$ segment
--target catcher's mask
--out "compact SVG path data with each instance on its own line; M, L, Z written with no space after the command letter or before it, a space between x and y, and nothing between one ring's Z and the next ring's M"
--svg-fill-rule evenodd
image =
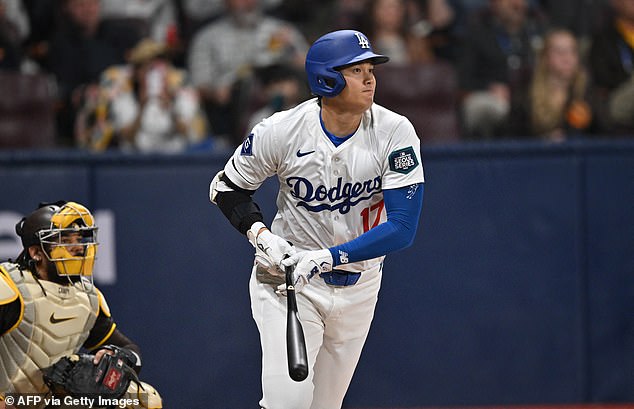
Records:
M91 279L98 245L96 235L97 231L92 214L85 206L75 202L55 202L57 203L44 205L20 221L16 226L16 231L22 239L25 250L32 245L39 245L49 260L54 263L57 273L61 277L77 278L86 277Z

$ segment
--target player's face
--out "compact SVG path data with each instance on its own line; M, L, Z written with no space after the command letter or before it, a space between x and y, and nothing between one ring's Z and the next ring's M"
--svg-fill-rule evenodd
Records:
M62 234L60 241L65 246L67 250L72 256L77 257L83 257L85 248L83 245L83 238L79 233L71 232Z
M363 62L358 64L344 68L340 70L346 81L346 85L340 94L336 98L339 105L343 107L348 111L360 113L365 112L372 105L374 98L376 84L376 80L374 74L374 64L367 62Z

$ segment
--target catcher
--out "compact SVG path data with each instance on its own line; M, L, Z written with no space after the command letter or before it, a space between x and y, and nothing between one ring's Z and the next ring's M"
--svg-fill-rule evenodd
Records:
M161 398L151 386L138 380L136 375L141 367L140 348L117 329L102 293L93 285L92 272L97 250L96 231L93 217L87 208L79 203L62 201L43 205L16 224L16 232L22 241L23 249L15 262L0 263L0 409L19 407L39 408L52 407L97 407L110 406L130 408L162 408ZM82 400L71 398L82 395Z

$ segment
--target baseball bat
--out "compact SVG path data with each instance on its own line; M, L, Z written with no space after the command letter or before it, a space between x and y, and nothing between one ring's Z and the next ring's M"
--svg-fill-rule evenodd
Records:
M300 382L306 379L308 375L308 364L305 340L302 326L299 320L295 290L292 278L293 267L286 267L285 271L287 291L287 326L286 330L287 352L288 367L290 378L297 382Z

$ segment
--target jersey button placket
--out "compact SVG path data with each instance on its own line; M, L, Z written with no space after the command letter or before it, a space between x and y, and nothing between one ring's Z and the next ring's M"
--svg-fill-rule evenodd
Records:
M332 186L342 185L346 182L342 179L340 184L339 180L342 176L343 172L340 166L341 159L337 156L331 157L332 181ZM332 215L333 227L335 235L335 242L340 243L343 237L343 230L345 226L339 222L341 215L339 210L333 210ZM336 202L338 203L345 199L342 197Z

